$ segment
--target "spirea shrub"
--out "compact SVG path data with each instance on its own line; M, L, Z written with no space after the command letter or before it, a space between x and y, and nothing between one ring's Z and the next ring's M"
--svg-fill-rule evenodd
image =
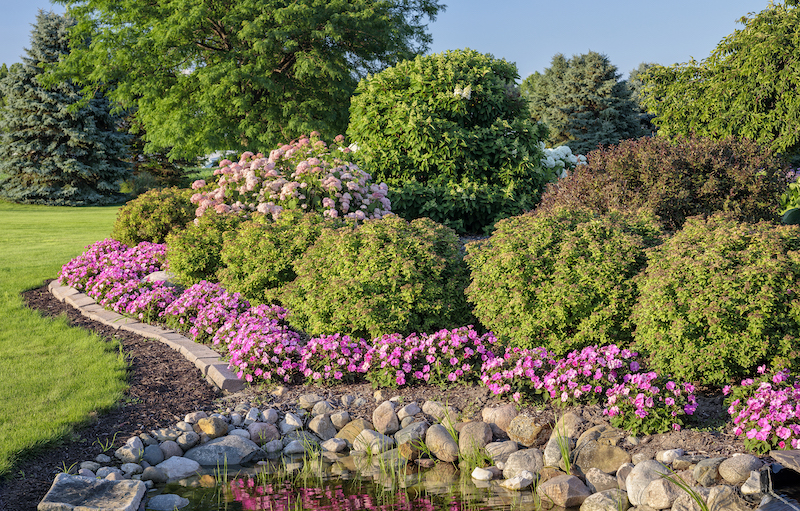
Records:
M221 285L232 292L238 292L254 303L273 303L278 300L281 288L296 278L293 263L303 255L319 236L323 229L332 229L345 226L344 222L337 219L326 219L315 213L302 214L298 211L284 211L275 221L262 219L245 222L236 229L225 234L221 254L221 268L216 272Z
M468 324L471 317L463 293L468 281L468 274L460 256L458 239L452 230L428 219L420 219L409 222L395 216L365 222L356 229L346 227L335 230L323 230L316 242L294 266L298 278L285 286L281 298L282 304L291 311L289 322L313 336L338 333L371 339L389 333L407 334L416 331L431 331Z
M167 237L166 243L168 248L167 255L170 270L182 284L187 285L195 284L203 280L217 281L217 272L224 267L221 254L226 233L233 233L246 218L236 215L221 214L212 210L191 222L183 230L171 233Z
M255 211L276 218L285 210L297 210L305 212L316 212L325 216L356 219L379 218L391 213L391 205L386 196L388 189L387 184L373 184L370 176L351 161L349 148L341 144L345 140L340 134L330 148L314 131L310 137L304 137L271 151L268 157L250 152L243 153L238 162L223 159L214 173L219 179L211 191L203 192L207 185L205 181L196 181L192 186L199 191L190 200L197 205L196 215L200 217L209 209L214 209L217 213L247 215Z
M539 209L543 210L578 204L597 206L624 204L632 208L645 208L658 216L667 230L676 230L689 216L725 212L742 221L776 220L781 195L786 189L786 164L755 142L730 138L718 141L700 137L682 137L669 138L656 136L622 141L617 145L592 151L587 156L587 164L549 187L543 195ZM594 182L593 175L602 180L600 184Z
M143 241L155 243L164 243L168 234L181 230L195 218L195 208L190 201L192 190L173 187L160 190L151 190L130 201L118 211L116 220L112 230L111 237L130 246L134 246Z
M800 301L797 294L800 274L800 227L775 225L768 222L743 223L720 214L706 218L696 217L688 220L682 229L648 254L647 270L638 278L639 300L633 310L636 348L649 358L649 364L656 370L687 381L702 381L708 384L725 384L752 374L756 366L794 359L800 321Z
M499 221L495 231L488 240L468 245L466 261L471 271L472 281L466 291L468 300L474 305L474 315L489 329L512 346L530 348L542 346L558 355L593 344L618 343L625 347L631 340L632 327L629 315L636 298L636 288L631 279L645 266L645 249L655 244L660 232L653 215L612 212L606 215L599 215L587 210L570 210L562 209L544 214L528 214Z

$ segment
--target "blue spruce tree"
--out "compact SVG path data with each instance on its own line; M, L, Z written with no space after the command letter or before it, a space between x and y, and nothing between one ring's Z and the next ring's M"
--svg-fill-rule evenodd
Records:
M126 162L128 135L118 130L119 118L111 114L111 106L108 100L99 94L85 101L79 87L68 81L46 87L39 83L48 66L56 64L61 56L69 53L68 30L73 21L63 16L40 11L31 34L31 46L21 65L12 67L0 82L0 96L4 97L5 105L0 111L0 196L13 202L73 206L108 204L121 201L119 182L130 173L130 164Z

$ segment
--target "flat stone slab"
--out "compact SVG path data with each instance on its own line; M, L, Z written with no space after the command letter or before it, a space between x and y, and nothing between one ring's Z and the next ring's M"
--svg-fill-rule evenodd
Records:
M232 372L225 363L209 365L206 378L223 391L235 392L244 391L245 385L244 381L238 379L235 373Z
M800 450L771 450L769 454L770 456L783 466L800 473Z
M221 354L206 346L192 342L190 346L185 346L180 349L180 351L189 362L193 363L200 358L219 358Z
M194 365L200 370L203 376L207 376L208 372L210 366L221 363L219 356L204 358L198 358L194 361Z
M78 293L65 297L64 302L69 304L79 309L85 306L92 305L96 304L95 300L81 293Z
M50 489L36 508L40 511L63 511L70 510L91 511L95 510L116 511L135 511L139 509L142 500L146 493L146 486L144 482L135 480L125 480L117 481L84 477L62 473L57 475Z
M65 298L79 293L78 290L69 286L63 286L57 283L57 281L52 281L48 286L50 291L59 301L64 302Z

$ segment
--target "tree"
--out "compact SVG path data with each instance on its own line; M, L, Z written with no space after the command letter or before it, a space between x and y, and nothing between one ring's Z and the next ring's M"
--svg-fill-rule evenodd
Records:
M170 147L169 157L192 157L218 149L263 150L315 129L330 139L347 129L349 99L360 78L425 50L431 40L422 18L433 19L443 7L434 0L175 0L167 2L144 2L140 0L59 0L79 22L72 31L73 44L77 45L60 67L60 73L80 77L86 91L116 83L109 95L126 108L136 108L136 120L146 131L146 151L156 153ZM80 44L89 37L93 43L86 48Z
M647 112L644 100L644 82L643 77L647 70L659 65L655 63L645 63L643 62L635 69L629 72L629 76L626 82L631 92L631 99L637 105L638 109L637 114L642 131L646 134L652 134L658 129L651 123L655 115Z
M543 74L536 73L526 78L522 85L523 92L528 98L532 119L546 123L550 131L549 143L553 146L567 144L575 154L586 153L602 145L615 144L623 139L635 138L644 134L639 125L639 109L631 99L631 91L606 56L594 51L568 59L558 53Z
M655 121L660 133L665 135L694 133L720 139L730 135L752 139L780 154L800 159L800 12L795 1L787 1L783 4L772 4L751 18L743 17L740 21L745 27L725 37L705 60L699 63L695 61L670 67L656 66L645 74L645 102L649 111L656 115Z
M8 103L0 111L0 173L6 176L0 184L0 196L14 202L56 205L95 205L119 202L119 183L129 170L129 164L125 163L127 134L117 131L118 119L110 114L111 105L102 95L94 94L87 98L82 97L79 87L68 80L45 87L39 82L45 67L57 63L69 50L67 31L72 21L65 17L40 11L31 34L31 46L21 66L12 66L8 74L0 83L0 92Z

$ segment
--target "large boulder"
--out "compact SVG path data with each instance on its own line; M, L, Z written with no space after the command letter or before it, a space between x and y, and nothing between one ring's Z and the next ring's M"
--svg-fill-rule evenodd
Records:
M147 491L145 483L141 481L131 480L114 481L105 479L97 479L61 473L57 475L51 487L38 506L38 511L58 511L70 509L111 509L123 511L137 511Z
M253 461L258 461L266 458L266 452L261 449L257 444L251 441L235 435L229 435L224 437L213 439L206 443L191 449L184 454L185 458L195 461L203 466L208 466L239 465Z
M430 450L439 460L450 463L458 460L459 450L459 446L457 442L446 428L440 424L436 424L429 427L426 433L425 443Z

